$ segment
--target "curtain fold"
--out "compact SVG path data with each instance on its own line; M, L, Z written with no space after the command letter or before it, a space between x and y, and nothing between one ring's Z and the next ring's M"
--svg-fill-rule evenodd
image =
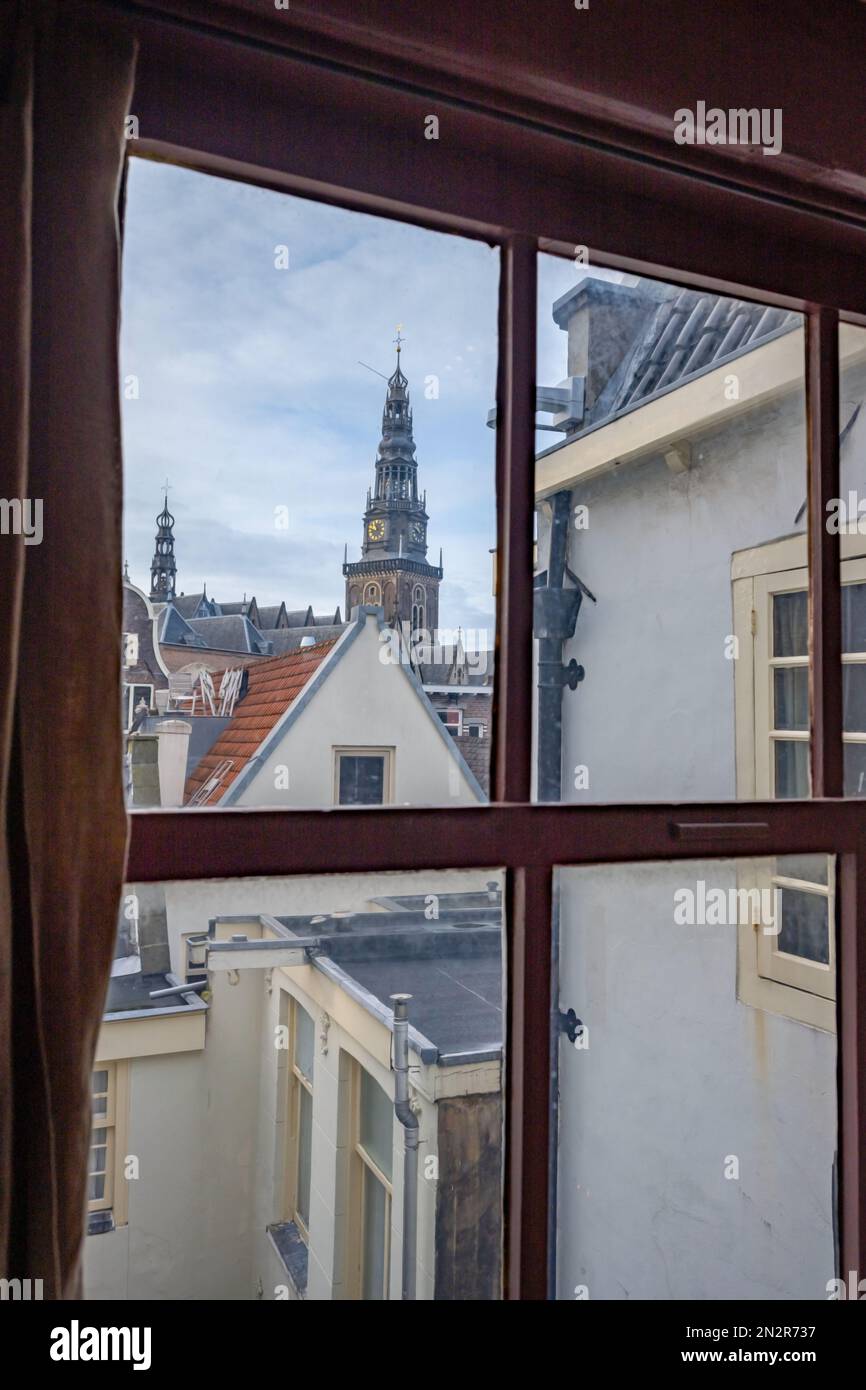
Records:
M2 1278L42 1279L44 1298L78 1298L85 1209L91 1069L112 957L126 846L119 711L121 600L121 463L118 373L119 269L118 201L125 154L124 121L131 97L136 44L121 18L77 0L41 0L7 8L0 23L0 243L0 326L5 358L0 380L0 585L4 615L0 628L0 1107L0 1262Z

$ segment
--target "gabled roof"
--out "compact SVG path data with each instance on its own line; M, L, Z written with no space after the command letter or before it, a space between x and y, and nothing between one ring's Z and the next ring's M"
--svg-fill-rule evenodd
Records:
M188 625L201 637L208 648L223 651L233 651L266 655L270 654L271 648L269 643L247 617L239 614L204 618L190 619Z
M225 759L230 759L234 764L209 800L212 805L219 800L255 755L264 740L293 703L335 644L331 641L313 648L305 648L249 667L247 693L237 705L230 725L224 730L210 750L200 761L186 783L184 800L186 804Z
M287 625L287 614L284 601L278 605L258 606L259 621L257 625L263 633L267 630L276 629Z

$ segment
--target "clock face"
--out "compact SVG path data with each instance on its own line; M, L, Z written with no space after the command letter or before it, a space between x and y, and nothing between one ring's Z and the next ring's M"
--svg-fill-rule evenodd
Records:
M368 538L373 541L379 541L384 537L385 531L385 523L380 519L373 519L368 523L367 532Z
M412 527L411 532L412 538L415 542L420 543L424 541L425 529L423 523L415 522Z

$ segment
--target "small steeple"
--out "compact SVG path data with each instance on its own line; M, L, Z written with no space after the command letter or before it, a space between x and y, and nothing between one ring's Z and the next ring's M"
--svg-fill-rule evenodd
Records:
M175 518L169 511L167 503L168 481L164 487L164 507L156 519L157 531L155 542L155 549L151 565L151 584L150 599L169 603L175 597L176 575L173 528Z
M129 584L130 580L128 565L128 560L125 560L124 562L123 577L123 581Z

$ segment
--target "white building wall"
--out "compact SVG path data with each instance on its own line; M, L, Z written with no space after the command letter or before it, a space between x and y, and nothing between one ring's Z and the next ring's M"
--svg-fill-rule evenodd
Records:
M736 885L735 867L693 864L573 871L560 875L560 1002L589 1024L589 1049L578 1053L564 1040L560 1049L558 1293L568 1299L585 1285L590 1298L816 1298L835 1273L832 1206L835 1133L835 1036L738 1003L736 928L678 928L673 921L673 892L700 879L722 888ZM673 475L661 459L626 464L574 490L573 501L589 506L589 529L570 531L569 564L599 599L582 605L575 637L563 650L586 667L586 682L563 698L563 797L597 802L735 798L734 663L724 658L725 639L732 633L731 552L791 533L806 492L803 404L799 393L693 441L693 468ZM864 431L859 426L844 453L846 485L863 484ZM573 769L582 764L589 770L589 790L574 790ZM726 1156L739 1157L740 1178L724 1179ZM848 396L864 395L862 377L848 382Z

